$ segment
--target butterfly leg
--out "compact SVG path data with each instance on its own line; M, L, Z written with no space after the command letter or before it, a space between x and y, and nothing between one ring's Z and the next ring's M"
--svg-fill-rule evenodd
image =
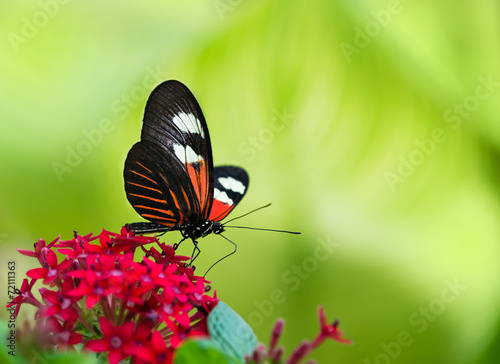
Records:
M201 251L198 246L198 242L195 240L193 240L194 248L192 254L191 253L192 258L189 264L191 266L195 260L201 252Z
M174 251L175 250L177 250L180 245L183 241L187 239L187 237L184 237L182 240L177 243L173 244Z

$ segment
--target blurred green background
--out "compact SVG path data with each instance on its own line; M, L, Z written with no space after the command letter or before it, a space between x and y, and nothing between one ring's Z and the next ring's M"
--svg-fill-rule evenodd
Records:
M304 338L312 339L318 330L316 310L323 303L329 320L340 318L341 327L356 344L349 346L328 342L312 355L321 363L497 363L499 359L499 271L500 51L499 2L491 0L478 2L430 1L303 1L225 0L166 2L40 0L0 3L0 112L2 127L0 138L0 217L1 265L6 273L7 260L17 260L17 280L36 263L22 258L14 248L30 248L37 239L71 238L74 230L84 234L105 228L116 232L125 223L141 220L124 197L122 170L127 151L139 139L145 102L153 87L167 79L181 79L198 98L210 128L215 164L236 164L248 170L251 179L249 192L235 212L234 217L272 201L271 207L239 220L240 225L302 231L300 236L234 229L224 234L238 244L238 253L214 267L209 276L220 297L251 323L260 341L267 342L276 317L287 320L283 340L288 352ZM233 248L222 239L214 235L201 240L200 272ZM179 233L165 234L165 241L178 242ZM6 303L6 288L0 295Z

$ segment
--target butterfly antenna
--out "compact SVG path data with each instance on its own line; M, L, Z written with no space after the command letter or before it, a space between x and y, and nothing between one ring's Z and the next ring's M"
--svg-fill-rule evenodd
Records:
M262 206L253 210L242 215L229 220L224 223L224 225L230 222L235 220L246 216L252 213L265 208L269 207L271 204L270 202L269 204Z
M237 245L232 241L221 234L217 234L219 235L231 243L234 247L234 251L233 251L230 253L221 258L211 265L204 275L203 277L205 277L212 268L221 261L230 256L234 254L237 250Z
M263 228L247 227L241 226L226 226L224 225L225 228L237 228L246 229L257 230L266 231L277 232L293 234L301 234L301 232L297 232L284 230L271 229Z

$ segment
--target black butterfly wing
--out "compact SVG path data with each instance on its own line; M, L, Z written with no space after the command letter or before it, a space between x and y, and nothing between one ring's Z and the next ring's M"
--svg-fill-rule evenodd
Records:
M140 215L146 219L167 226L181 225L191 219L207 220L213 199L213 167L211 145L207 126L201 110L195 98L186 86L179 82L171 80L160 84L151 94L146 105L141 141L133 146L127 157L124 173L125 187L128 200Z
M183 174L177 172L183 170L183 165L172 157L168 158L168 153L157 145L148 141L141 141L133 146L127 157L124 174L127 198L137 212L145 219L170 227L180 224L188 218L187 214L191 207L191 202L189 196L195 196L194 191L190 190L190 185L182 178Z
M219 166L214 168L214 199L209 219L213 221L220 221L226 217L235 207L241 200L247 191L249 184L249 177L246 171L241 168L233 166Z

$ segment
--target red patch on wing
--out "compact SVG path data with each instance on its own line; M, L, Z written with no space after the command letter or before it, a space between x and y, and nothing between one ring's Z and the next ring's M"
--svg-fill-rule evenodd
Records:
M197 200L198 200L200 211L197 212L198 215L202 213L203 207L207 205L209 196L207 187L209 186L208 176L209 176L206 166L205 161L201 160L200 162L192 163L194 164L189 163L185 165L190 179L195 191Z
M230 205L222 202L216 199L213 200L212 208L210 213L209 220L214 221L220 221L226 217L232 210L234 207L234 205Z

